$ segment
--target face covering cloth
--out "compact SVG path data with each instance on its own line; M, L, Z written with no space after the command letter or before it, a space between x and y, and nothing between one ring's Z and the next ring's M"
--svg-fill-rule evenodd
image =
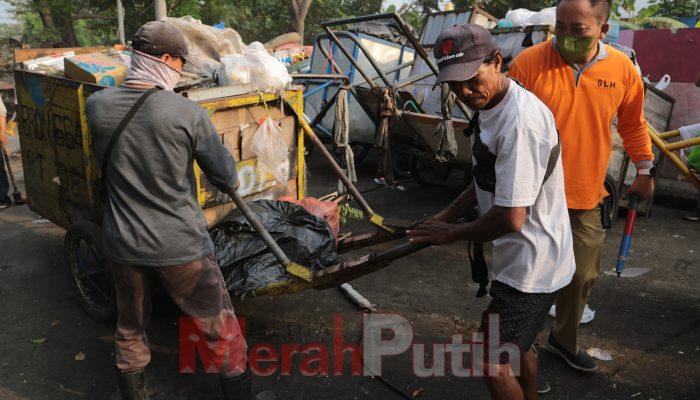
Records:
M595 37L576 38L569 35L558 35L556 43L557 49L565 60L570 63L580 62L580 61L585 59L585 57L597 42Z
M129 84L154 85L164 90L173 91L182 74L156 57L137 51L132 51L131 57L131 61L127 75L125 79L124 83Z

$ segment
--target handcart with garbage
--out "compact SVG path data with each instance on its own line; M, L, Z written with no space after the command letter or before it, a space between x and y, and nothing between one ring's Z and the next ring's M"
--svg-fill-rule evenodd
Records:
M233 198L220 192L207 181L195 162L192 167L196 178L196 195L212 232L216 229L247 228L263 246L247 256L247 260L268 252L272 257L264 268L276 266L279 273L274 278L235 292L240 297L292 293L312 288L323 289L334 287L387 266L391 261L425 247L405 243L377 253L364 252L360 257L344 259L336 255L404 237L408 223L386 219L374 212L303 118L303 91L294 85L276 93L253 90L249 84L222 87L206 85L201 88L186 87L179 92L206 109L224 145L236 159L240 188ZM86 100L93 94L119 82L112 69L99 67L110 57L124 56L124 51L87 54L95 63L84 68L85 78L77 80L67 71L29 71L19 62L14 73L18 104L18 127L27 199L31 210L66 230L64 242L64 259L82 306L91 317L100 321L110 321L116 314L115 292L110 272L105 264L104 247L110 245L101 240L100 221L104 204L100 195L101 171L96 160L85 111ZM335 201L352 198L376 230L362 235L338 234L332 244L332 254L323 265L306 263L310 258L297 258L285 239L275 236L280 232L268 232L259 213L265 209L290 210L297 215L306 212L297 204L281 205L276 200L283 198L294 203L302 203L306 196L306 171L304 148L307 141L313 143L347 188L348 194ZM283 179L260 166L252 145L260 128L266 120L271 121L285 146L284 151L289 163ZM298 220L300 224L318 218L307 213ZM232 241L221 246L236 246Z

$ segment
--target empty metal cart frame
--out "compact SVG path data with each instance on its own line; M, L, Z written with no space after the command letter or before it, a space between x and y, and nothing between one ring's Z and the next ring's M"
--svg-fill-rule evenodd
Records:
M433 133L443 117L425 111L407 88L438 74L436 65L407 24L395 12L330 21L322 23L325 34L317 38L315 49L321 53L331 72L340 75L353 76L350 91L368 120L374 124L374 135L371 139L382 152L380 174L389 176L394 165L391 155L394 144L398 143L412 150L402 153L410 155L410 172L420 184L431 184L423 176L426 169L434 169L437 163L425 162L433 159L441 139ZM411 48L413 55L412 60L387 67L373 56L371 52L352 30L352 25L376 20L390 20ZM464 135L456 134L458 153L456 157L445 164L441 169L448 172L455 168L466 170L468 175L471 164L470 143ZM463 130L469 122L463 118L453 117L452 121L456 132ZM352 126L351 140L368 141L363 132L358 133ZM468 116L472 113L458 100L457 105L462 114ZM417 75L413 75L417 65L427 66L427 70ZM396 80L404 69L411 69L406 79ZM330 40L330 49L323 47L321 40ZM345 71L341 65L349 63L349 71ZM349 30L335 29L343 26L349 26ZM321 107L319 113L324 112L325 108ZM338 49L342 57L335 54ZM358 81L357 75L363 79Z

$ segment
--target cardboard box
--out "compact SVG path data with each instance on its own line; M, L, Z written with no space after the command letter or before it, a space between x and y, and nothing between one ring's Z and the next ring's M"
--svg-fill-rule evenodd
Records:
M295 118L292 116L286 116L279 121L283 139L287 145L290 150L295 148L297 143L297 133L295 128L296 126Z
M243 159L241 156L241 128L250 127L257 129L257 125L253 123L252 115L248 112L246 108L242 107L218 111L210 116L212 123L221 137L224 145L234 157L237 162Z
M241 153L241 160L243 161L251 159L256 158L256 154L252 150L252 141L258 128L257 122L252 124L252 125L246 128L240 133L241 143L240 147Z
M224 146L233 156L235 161L237 162L241 160L240 153L240 142L239 129L235 128L223 134L222 137Z
M241 107L217 112L211 115L212 122L219 134L223 136L223 141L226 148L233 153L237 161L243 161L255 158L256 156L251 149L252 140L259 126L257 122L269 116L279 125L282 132L282 137L290 150L296 147L296 139L295 120L293 116L283 116L279 109L275 107L270 107L266 113L264 106L254 106L252 107Z
M89 53L65 58L64 63L65 75L67 78L83 82L92 83L106 87L118 85L122 83L128 70L128 66L102 53Z

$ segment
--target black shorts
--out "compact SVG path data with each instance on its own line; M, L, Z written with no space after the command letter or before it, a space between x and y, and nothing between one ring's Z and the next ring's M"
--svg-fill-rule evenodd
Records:
M522 354L530 349L539 333L542 329L547 315L554 301L555 293L528 293L522 292L498 281L493 281L489 293L492 299L486 311L482 313L480 330L484 335L484 361L489 363L489 315L497 316L499 339L494 345L494 349L503 344L513 344L517 346ZM509 364L508 352L499 354L499 364Z

